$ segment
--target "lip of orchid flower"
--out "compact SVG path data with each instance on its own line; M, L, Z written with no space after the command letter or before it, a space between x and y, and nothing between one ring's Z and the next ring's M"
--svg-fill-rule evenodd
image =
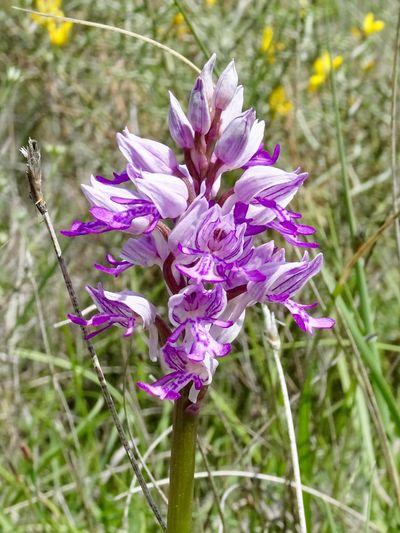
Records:
M274 165L277 161L279 157L280 153L280 145L276 143L272 156L268 151L264 150L264 146L262 142L259 148L255 154L251 158L247 163L241 167L245 170L254 166L270 166Z
M290 312L297 325L305 332L314 335L314 329L330 329L334 327L336 323L334 319L327 317L312 317L304 310L308 308L315 308L318 304L317 302L312 304L300 304L289 299L281 303L290 311Z
M116 213L107 209L99 207L92 207L89 212L94 216L94 220L86 222L77 220L72 223L69 230L61 230L61 234L68 237L109 232L113 230L130 231L133 233L140 232L144 233L152 231L160 218L159 214L150 202L146 205L141 205Z
M199 221L194 235L186 246L179 244L178 248L183 256L187 256L185 263L179 262L176 267L181 273L193 279L198 283L203 282L219 283L226 280L226 272L243 253L244 241L244 236L246 229L246 224L236 224L232 214L222 215L220 206L214 205ZM191 259L192 264L186 264Z
M211 383L213 375L218 365L218 361L208 355L203 361L196 363L189 360L184 347L177 347L167 344L163 349L163 355L166 366L173 371L167 374L151 384L147 384L142 382L138 382L137 386L146 392L161 399L178 400L181 396L180 392L188 383L193 382L192 386L189 393L189 400L193 403L197 402L199 392L202 388L207 386Z
M228 328L234 325L232 321L219 319L219 315L223 312L227 302L225 291L218 285L212 290L205 289L200 285L189 285L177 294L170 297L169 304L170 321L177 326L168 338L167 343L175 345L183 335L183 342L187 349L187 358L193 361L202 361L210 352L213 357L222 357L228 354L231 348L229 344L222 344L216 341L208 332L212 324L220 328Z

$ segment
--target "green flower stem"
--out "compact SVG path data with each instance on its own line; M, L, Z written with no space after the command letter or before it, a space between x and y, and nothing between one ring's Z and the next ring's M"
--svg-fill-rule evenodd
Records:
M182 393L182 397L174 403L172 441L170 471L169 498L167 526L167 533L191 533L192 529L192 518L194 483L195 459L197 429L198 417L198 411L190 410L191 403L188 399L188 387Z

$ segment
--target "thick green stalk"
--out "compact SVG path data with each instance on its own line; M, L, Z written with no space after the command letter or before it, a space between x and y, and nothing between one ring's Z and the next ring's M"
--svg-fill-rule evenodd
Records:
M170 471L169 498L167 526L167 533L191 533L192 529L192 518L194 483L195 457L198 415L198 411L189 408L194 405L187 399L188 389L186 388L180 399L175 402L173 416L173 426Z

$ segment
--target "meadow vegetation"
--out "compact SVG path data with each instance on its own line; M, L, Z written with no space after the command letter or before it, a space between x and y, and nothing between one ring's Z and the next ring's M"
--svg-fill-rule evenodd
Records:
M320 301L320 315L335 317L336 328L306 336L286 313L276 310L282 346L280 355L291 399L303 485L310 489L303 494L309 532L398 531L400 527L400 411L399 407L400 351L400 272L394 225L393 179L396 160L393 67L399 6L395 0L236 1L66 0L57 6L68 16L103 23L137 32L172 47L200 67L216 51L220 68L234 57L240 81L245 87L245 103L267 122L265 145L271 152L277 142L282 146L278 167L291 170L299 166L311 174L292 206L304 214L304 222L318 228L317 238L326 257L323 271L303 293L303 301ZM61 323L72 309L45 229L30 200L20 148L32 136L41 144L46 201L57 230L68 227L74 218L86 219L87 204L78 186L95 173L110 177L125 165L116 147L115 133L127 126L137 134L169 143L167 121L168 89L184 102L196 75L185 63L146 43L111 31L77 25L58 30L10 6L35 8L35 2L16 0L0 6L0 176L1 198L0 223L1 388L0 530L6 532L157 532L155 521L139 491L105 405L77 327ZM196 481L195 531L296 531L298 519L286 422L276 365L266 338L262 309L251 309L231 355L221 362L201 415L196 472L206 473ZM151 398L135 387L135 382L160 373L149 360L141 330L127 340L114 328L96 338L95 345L120 416L155 480L167 479L172 404ZM128 289L145 293L155 304L167 301L157 268L130 270L122 279L108 278L92 266L110 252L117 257L122 236L111 234L60 239L82 308L91 304L84 285L103 281L113 291ZM166 484L152 494L165 514Z

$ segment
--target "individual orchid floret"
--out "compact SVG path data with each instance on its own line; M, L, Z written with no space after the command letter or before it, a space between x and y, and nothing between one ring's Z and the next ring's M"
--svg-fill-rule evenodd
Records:
M233 325L232 321L219 320L219 315L224 311L227 302L226 293L219 284L212 290L204 289L202 285L189 285L178 294L170 297L169 304L170 321L177 327L167 340L168 343L176 344L181 336L183 336L188 359L195 361L202 361L208 353L215 357L221 357L227 355L231 348L229 344L219 344L209 333L210 326L215 325L221 328L227 328Z
M264 271L266 275L266 281L259 283L249 283L248 288L248 292L249 298L257 302L281 303L291 312L296 322L303 331L313 334L313 328L330 328L334 326L335 320L328 318L314 319L308 315L305 309L310 308L314 308L316 304L306 305L294 302L291 298L297 292L314 276L322 269L323 259L322 254L318 254L313 260L309 261L307 251L303 257L302 261L297 263L287 263L275 264L273 261L266 265Z
M149 267L155 265L162 267L163 262L168 254L167 245L165 240L159 232L156 231L151 234L144 235L138 238L131 238L125 244L120 254L122 261L118 261L110 254L106 254L106 260L112 266L108 267L96 263L95 266L98 270L117 277L123 272L134 266Z
M256 114L254 110L251 109L232 120L216 144L214 152L215 156L233 169L237 166L237 162L241 157L249 141L251 129L255 121ZM258 145L254 147L254 151L257 151Z
M242 207L243 218L237 217L237 221L247 221L248 225L247 235L253 235L269 229L273 229L281 233L286 240L295 246L314 248L318 247L318 243L309 243L300 239L299 237L315 234L315 228L297 223L297 219L301 218L300 214L284 209L307 178L309 174L296 171L291 173L286 172L271 166L266 166L256 166L248 168L234 186L234 194L229 199L226 209L235 202ZM248 205L247 211L243 206Z
M281 303L290 311L294 320L301 330L312 335L314 334L314 329L331 329L335 324L335 320L328 317L319 317L321 318L311 317L304 309L314 309L318 304L317 302L310 304L301 304L290 299L289 299Z
M222 73L217 82L214 93L214 105L216 109L223 110L229 105L231 101L235 94L238 82L238 77L233 59L225 69Z
M169 130L172 137L178 146L183 149L191 149L194 144L194 132L193 128L181 107L178 101L170 91L169 93L170 100L169 119Z
M131 336L136 325L141 324L145 329L149 329L153 340L156 338L157 332L155 325L156 313L155 307L144 297L137 293L129 291L125 291L117 293L105 291L100 284L96 288L88 286L86 288L100 312L96 314L88 320L72 314L68 315L71 321L79 325L87 327L99 327L101 328L87 335L88 339L97 335L112 326L117 325L125 329L124 336Z
M166 367L174 371L167 374L151 384L147 384L142 382L137 383L138 387L150 394L164 400L175 400L181 397L180 391L187 385L192 382L192 386L189 392L189 400L193 403L197 403L199 392L211 383L213 376L218 365L218 361L209 355L200 362L195 363L189 360L184 347L177 347L167 344L163 350L163 356Z
M203 81L201 77L199 77L196 82L192 90L190 97L188 115L189 120L195 132L203 135L209 131L211 124L211 119L208 101Z
M218 283L226 280L226 271L234 266L234 262L240 258L244 251L246 224L236 224L232 213L223 216L220 206L214 205L199 221L196 232L189 241L188 247L180 244L179 248L183 256L187 256L185 262L181 262L176 266L180 272L198 283L203 282ZM189 261L189 265L184 264Z

